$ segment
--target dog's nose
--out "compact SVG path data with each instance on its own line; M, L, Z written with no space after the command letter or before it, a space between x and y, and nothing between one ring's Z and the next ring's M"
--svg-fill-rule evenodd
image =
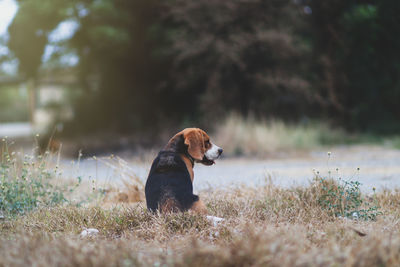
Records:
M218 154L221 155L223 153L223 149L221 148L218 149Z

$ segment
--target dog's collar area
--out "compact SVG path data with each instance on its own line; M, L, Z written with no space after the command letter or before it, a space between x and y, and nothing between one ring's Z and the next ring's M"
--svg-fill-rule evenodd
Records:
M195 162L194 158L189 155L189 153L186 154L189 159L191 163L192 167L194 167L194 162Z
M173 155L184 154L190 161L193 168L194 166L195 159L191 156L190 155L190 154L186 152L187 153L181 153L173 151L163 150L159 152L159 155L164 154L169 154Z

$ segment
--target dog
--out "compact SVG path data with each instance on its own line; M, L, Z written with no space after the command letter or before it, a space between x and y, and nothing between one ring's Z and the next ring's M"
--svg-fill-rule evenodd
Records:
M157 210L162 213L184 211L191 210L200 214L207 214L207 208L197 195L193 194L193 183L194 175L193 168L195 163L201 163L209 166L214 164L216 159L220 157L223 151L222 149L211 142L209 136L202 130L198 128L186 128L172 137L164 148L158 154L153 162L145 186L145 195L148 210L155 212Z

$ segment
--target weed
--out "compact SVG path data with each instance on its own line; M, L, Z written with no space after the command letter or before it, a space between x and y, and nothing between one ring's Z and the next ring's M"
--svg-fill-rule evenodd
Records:
M382 214L379 210L379 205L377 201L374 188L374 194L368 198L362 195L360 188L361 183L357 181L348 181L340 178L336 180L330 178L322 177L316 174L314 182L316 186L320 188L321 192L317 200L320 206L332 215L336 217L343 217L355 219L372 220L376 220L378 216Z
M43 155L37 156L28 156L30 155L21 156L20 153L10 152L9 149L10 144L5 137L2 141L0 168L0 212L9 215L23 214L39 206L45 206L58 204L66 201L65 192L73 190L73 187L66 188L55 183L56 178L59 178L60 172L57 165L52 168L49 167L51 162L50 153L47 152Z

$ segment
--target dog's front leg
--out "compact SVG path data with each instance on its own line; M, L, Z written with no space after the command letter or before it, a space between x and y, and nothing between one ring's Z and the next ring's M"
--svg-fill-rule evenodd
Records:
M206 215L207 213L207 209L204 203L200 200L194 202L191 208L189 209L199 214ZM211 216L206 216L207 218L212 224L215 227L220 223L224 221L224 219L219 217Z

